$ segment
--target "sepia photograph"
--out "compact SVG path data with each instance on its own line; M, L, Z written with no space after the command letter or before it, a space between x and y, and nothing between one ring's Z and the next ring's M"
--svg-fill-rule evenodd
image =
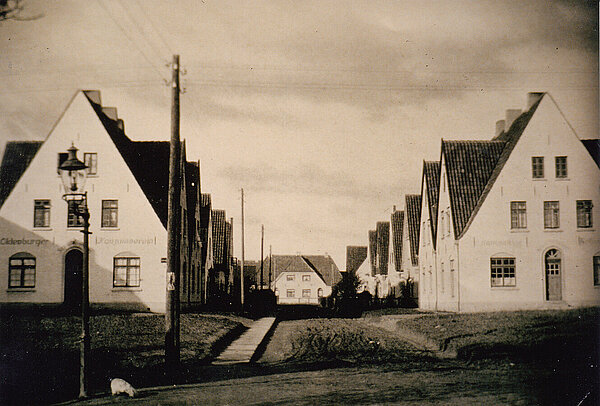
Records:
M599 2L587 0L0 0L0 405L535 405L600 406L600 183Z

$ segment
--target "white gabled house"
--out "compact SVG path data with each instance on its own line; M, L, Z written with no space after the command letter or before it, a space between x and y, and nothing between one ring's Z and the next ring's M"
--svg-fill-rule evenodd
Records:
M78 91L74 96L44 142L8 143L0 171L0 303L35 303L77 305L81 299L82 236L79 218L72 213L63 199L63 188L57 169L65 151L74 144L79 150L79 158L89 165L86 187L90 217L90 248L89 289L91 305L123 307L163 312L165 308L167 233L166 235L169 142L134 142L125 135L123 125L114 108L102 107L99 91ZM187 274L194 283L194 290L185 290L191 301L200 299L200 269L196 258L193 277ZM182 266L190 266L187 249L200 244L188 245L186 227L182 227ZM182 213L186 213L186 182L182 182L181 199ZM199 182L199 174L195 175L194 182ZM182 215L182 224L189 220ZM198 218L194 212L190 219ZM183 149L182 162L186 157ZM183 176L186 168L182 163Z
M598 231L600 192L600 177L598 140L579 140L552 97L546 93L530 93L526 112L507 110L507 119L497 123L497 135L490 141L442 141L437 222L429 228L426 207L431 194L423 192L421 238L428 237L422 228L434 229L435 246L423 241L419 254L422 277L420 292L419 304L421 308L452 311L472 311L537 309L600 304L600 241Z
M401 255L403 277L407 280L412 282L412 298L415 299L418 297L418 289L420 276L418 259L419 241L420 214L421 206L421 196L417 194L405 195L405 205L402 238L402 257Z

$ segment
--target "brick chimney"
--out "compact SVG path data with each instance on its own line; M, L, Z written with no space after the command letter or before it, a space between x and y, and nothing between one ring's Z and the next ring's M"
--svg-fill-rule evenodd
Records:
M543 92L529 92L527 95L527 110L531 109L531 108L536 102L542 98L545 93Z
M506 111L505 126L505 131L509 132L508 131L513 123L519 116L522 112L520 109L507 109Z
M505 129L506 125L505 124L505 120L498 120L496 123L495 133L495 137L497 137L503 133Z

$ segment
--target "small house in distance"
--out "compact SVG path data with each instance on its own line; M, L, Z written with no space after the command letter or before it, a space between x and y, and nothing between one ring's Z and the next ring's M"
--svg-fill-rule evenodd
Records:
M263 277L266 282L271 275L271 285L275 292L278 304L320 304L320 298L330 296L333 286L342 279L341 273L332 258L328 255L274 255L270 258L265 258L263 269ZM270 267L272 263L273 268L272 273Z

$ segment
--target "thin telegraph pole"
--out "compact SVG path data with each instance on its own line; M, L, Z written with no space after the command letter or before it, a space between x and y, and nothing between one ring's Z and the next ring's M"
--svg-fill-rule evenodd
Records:
M242 187L241 192L241 254L242 260L241 258L240 277L240 287L241 285L240 294L240 298L242 310L244 306L244 267L245 259L244 224L244 191Z
M264 225L261 225L261 269L260 286L260 290L263 290L263 278L264 260L263 248L264 244Z
M172 69L172 94L171 129L169 168L168 211L167 232L168 236L167 257L167 270L165 324L165 367L168 374L175 372L180 360L180 352L178 336L179 320L179 287L180 235L179 230L180 208L180 137L179 133L180 129L179 123L180 119L179 98L180 93L179 82L179 55L174 55Z
M272 284L272 245L270 245L269 250L269 289L272 289L271 282Z

